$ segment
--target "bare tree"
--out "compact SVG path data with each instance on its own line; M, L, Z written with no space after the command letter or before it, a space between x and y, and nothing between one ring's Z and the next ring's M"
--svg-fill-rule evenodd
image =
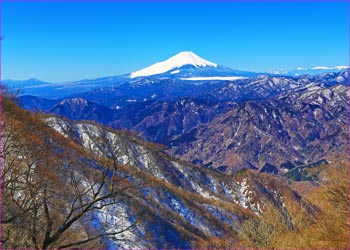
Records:
M103 237L115 236L120 235L134 227L136 222L125 225L105 225L101 228L94 228L92 224L98 214L112 213L117 210L110 209L122 204L126 199L130 198L128 191L136 186L129 179L131 174L121 171L121 167L118 157L121 149L107 137L95 138L89 142L89 147L84 147L56 133L36 116L20 109L9 100L4 98L4 107L3 147L1 153L3 165L2 177L3 203L3 214L2 223L4 232L2 242L5 247L33 247L37 249L58 248L65 248L79 246L99 246Z

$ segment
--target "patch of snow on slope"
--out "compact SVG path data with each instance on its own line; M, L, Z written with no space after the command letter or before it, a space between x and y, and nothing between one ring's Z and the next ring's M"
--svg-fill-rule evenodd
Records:
M171 74L176 74L180 72L180 70L175 70L170 73Z
M247 183L247 179L243 179L241 183L238 182L236 183L238 186L236 191L233 195L231 190L231 192L233 199L234 197L234 202L239 205L246 209L248 208L252 210L257 215L261 213L261 208L259 203L252 203L252 199L251 195L253 195L253 191L251 191L248 189L249 187Z
M162 180L166 182L168 182L167 178L164 176L159 168L155 163L156 161L151 153L140 146L135 146L136 151L135 153L135 157L136 157L138 162L143 168L148 170L151 173L157 178Z
M170 195L167 197L170 198L170 204L169 204L174 211L175 211L188 221L189 223L195 227L200 229L205 232L209 233L210 231L209 227L206 225L200 220L197 217L189 208L185 206L178 200L174 197Z
M237 220L237 215L234 213L226 211L220 207L214 205L206 204L201 204L201 208L202 207L206 210L212 214L217 218L221 220L222 222L232 224L230 225L234 225L236 220Z
M237 195L238 200L238 204L243 207L246 208L248 208L248 204L250 201L250 197L248 195L251 191L248 190L247 180L246 179L242 179L244 180L240 183L236 183L239 185L240 185Z
M67 125L63 122L55 117L51 117L46 119L47 124L57 132L67 138L69 136L66 133L67 129Z
M119 204L111 206L104 207L96 212L95 214L101 226L105 227L106 233L120 232L131 226L131 222L129 220L129 216L127 212L128 208L123 205ZM136 248L140 248L145 247L140 244L139 237L134 233L132 229L130 229L118 234L110 236L108 237L115 243L114 247L118 248L119 247L125 249Z
M218 199L218 198L212 195L201 187L201 186L197 184L198 183L192 180L192 176L190 177L188 173L189 171L185 169L182 168L184 167L176 162L172 161L171 162L175 168L177 168L185 177L185 178L189 180L189 183L193 189L194 190L203 197L208 198Z

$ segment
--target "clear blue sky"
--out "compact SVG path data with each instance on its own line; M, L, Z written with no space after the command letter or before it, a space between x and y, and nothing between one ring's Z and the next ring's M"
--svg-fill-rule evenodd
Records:
M20 79L37 78L48 81L56 82L116 75L130 72L146 67L155 62L164 60L180 51L189 50L208 60L236 69L256 71L266 71L283 68L290 69L301 67L349 65L349 2L321 3L314 2L284 3L241 3L237 2L215 3L143 3L97 2L38 2L34 3L16 2L2 2L2 14L1 18L2 34L7 37L2 41L2 79Z

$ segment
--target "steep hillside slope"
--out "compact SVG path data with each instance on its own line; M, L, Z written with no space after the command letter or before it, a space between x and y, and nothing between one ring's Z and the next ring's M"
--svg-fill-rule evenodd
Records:
M3 144L2 158L3 162L2 184L4 205L2 222L4 235L2 240L5 247L37 247L41 248L54 247L104 247L114 249L119 245L123 247L156 248L169 247L186 248L204 245L214 238L237 237L241 221L261 215L266 207L283 207L283 201L294 201L302 204L301 197L294 192L283 182L266 174L250 171L246 171L227 176L213 170L205 169L171 157L165 153L162 146L144 142L129 132L116 131L91 122L75 122L51 116L39 116L22 110L5 98L3 102L4 113ZM289 211L283 208L283 213L288 217Z

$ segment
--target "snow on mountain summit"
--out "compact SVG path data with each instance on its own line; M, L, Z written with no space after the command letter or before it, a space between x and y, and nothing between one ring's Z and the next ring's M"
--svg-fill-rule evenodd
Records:
M173 69L177 69L185 65L191 65L197 68L200 67L212 67L216 68L217 64L211 62L204 59L200 57L194 53L189 51L185 51L177 54L162 62L159 62L138 71L133 72L130 74L130 78L133 78L141 76L147 76L159 74L166 72Z
M337 66L333 67L319 66L315 66L317 67L313 67L312 70L341 70L349 68L348 66Z
M350 69L350 67L348 66L336 66L332 67L324 66L314 66L316 67L309 68L299 67L295 69L289 70L285 70L283 69L271 71L270 73L282 75L298 76L307 74L312 75L314 75L324 73L337 72L345 70Z

